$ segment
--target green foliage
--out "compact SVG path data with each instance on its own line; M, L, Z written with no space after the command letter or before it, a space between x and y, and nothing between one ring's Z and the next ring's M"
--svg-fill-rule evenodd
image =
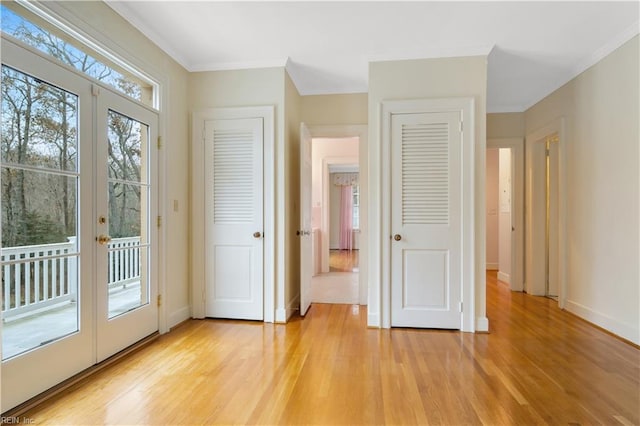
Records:
M25 214L15 220L14 226L17 231L13 236L7 235L9 232L3 228L3 241L6 246L17 246L36 245L66 242L68 241L64 231L63 226L58 223L47 215L34 211L27 211Z

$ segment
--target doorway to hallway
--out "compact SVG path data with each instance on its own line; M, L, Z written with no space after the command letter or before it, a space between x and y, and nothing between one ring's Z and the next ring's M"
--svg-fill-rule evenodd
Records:
M367 268L368 215L367 210L368 196L367 125L306 126L303 122L301 126L300 197L301 227L298 232L301 242L300 312L304 317L311 303L348 303L366 305L368 301ZM330 252L333 248L358 253L357 271L330 271ZM322 298L316 291L312 297L312 287L324 289Z
M316 275L312 278L311 285L311 299L313 303L358 304L359 290L359 250L330 250L329 257L329 272Z

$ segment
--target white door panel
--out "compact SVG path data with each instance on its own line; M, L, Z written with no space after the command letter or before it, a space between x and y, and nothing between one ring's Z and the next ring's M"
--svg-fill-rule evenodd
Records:
M244 119L212 120L205 122L206 208L206 317L258 320L263 320L263 128L263 120L259 118Z
M461 217L461 146L460 115L457 111L414 114L394 114L391 120L391 162L392 166L391 183L391 229L393 234L391 252L391 326L397 326L460 329L461 325L460 303L461 299L461 254L462 250Z
M312 140L310 132L305 124L301 122L300 135L301 140L300 153L300 199L301 207L300 226L298 234L300 238L300 259L301 263L300 278L300 314L304 316L309 308L311 301L310 289L313 270L312 235L311 224L312 200Z

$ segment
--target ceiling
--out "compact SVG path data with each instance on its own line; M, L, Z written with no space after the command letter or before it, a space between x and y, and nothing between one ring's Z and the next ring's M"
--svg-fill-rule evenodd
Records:
M189 71L200 71L285 66L301 95L368 92L368 63L374 61L481 55L488 55L488 112L513 112L525 110L637 34L639 29L640 2L479 2L319 2L119 1L107 0L107 4L137 28Z

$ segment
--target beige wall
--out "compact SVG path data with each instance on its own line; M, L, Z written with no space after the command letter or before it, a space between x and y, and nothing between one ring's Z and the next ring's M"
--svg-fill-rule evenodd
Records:
M302 121L309 125L334 125L357 124L366 124L368 120L368 95L365 93L357 94L323 95L303 96L301 106L302 107L301 114Z
M476 202L475 237L475 317L486 323L485 270L485 210L484 190L486 134L486 102L487 58L483 56L469 57L379 62L369 63L369 155L370 197L373 201L369 213L371 258L373 266L379 263L381 246L379 233L381 228L380 208L379 203L381 192L379 177L381 163L379 130L381 125L379 113L379 107L382 100L399 99L475 97L475 164L476 168L475 183ZM376 321L375 316L380 314L380 298L377 289L381 287L379 272L369 278L371 286L369 310L370 321Z
M160 268L160 274L164 275L165 292L163 296L166 306L164 322L170 327L190 317L189 276L189 217L190 209L189 186L189 148L187 88L189 73L105 4L101 2L42 2L41 5L57 14L74 23L76 27L128 62L160 81L163 89L160 117L160 133L163 138L163 147L160 153L164 168L161 172L161 197L166 206L163 229L165 238L164 251L165 262ZM178 211L173 210L174 201L177 201Z
M639 96L639 41L636 37L525 112L526 135L530 134L563 116L565 120L565 141L566 160L563 166L566 179L567 226L566 231L567 250L566 275L567 286L566 309L636 343L640 343L640 272L638 267L640 256L640 217L639 148L640 144L639 123L640 119Z
M288 270L286 253L287 249L287 241L291 217L289 200L286 183L290 172L288 162L292 155L289 131L285 124L285 71L283 67L272 68L191 73L189 83L189 104L192 112L208 108L223 107L274 106L275 112L274 147L275 169L275 278L274 289L276 321L284 321L286 317L287 295L287 288L291 289L289 281L292 272ZM193 235L201 233L205 223L192 223ZM194 178L196 184L203 179ZM202 280L203 276L191 278ZM201 266L193 269L202 270ZM198 257L194 254L194 259Z
M510 138L524 138L525 134L525 114L523 113L491 113L487 114L487 139Z

